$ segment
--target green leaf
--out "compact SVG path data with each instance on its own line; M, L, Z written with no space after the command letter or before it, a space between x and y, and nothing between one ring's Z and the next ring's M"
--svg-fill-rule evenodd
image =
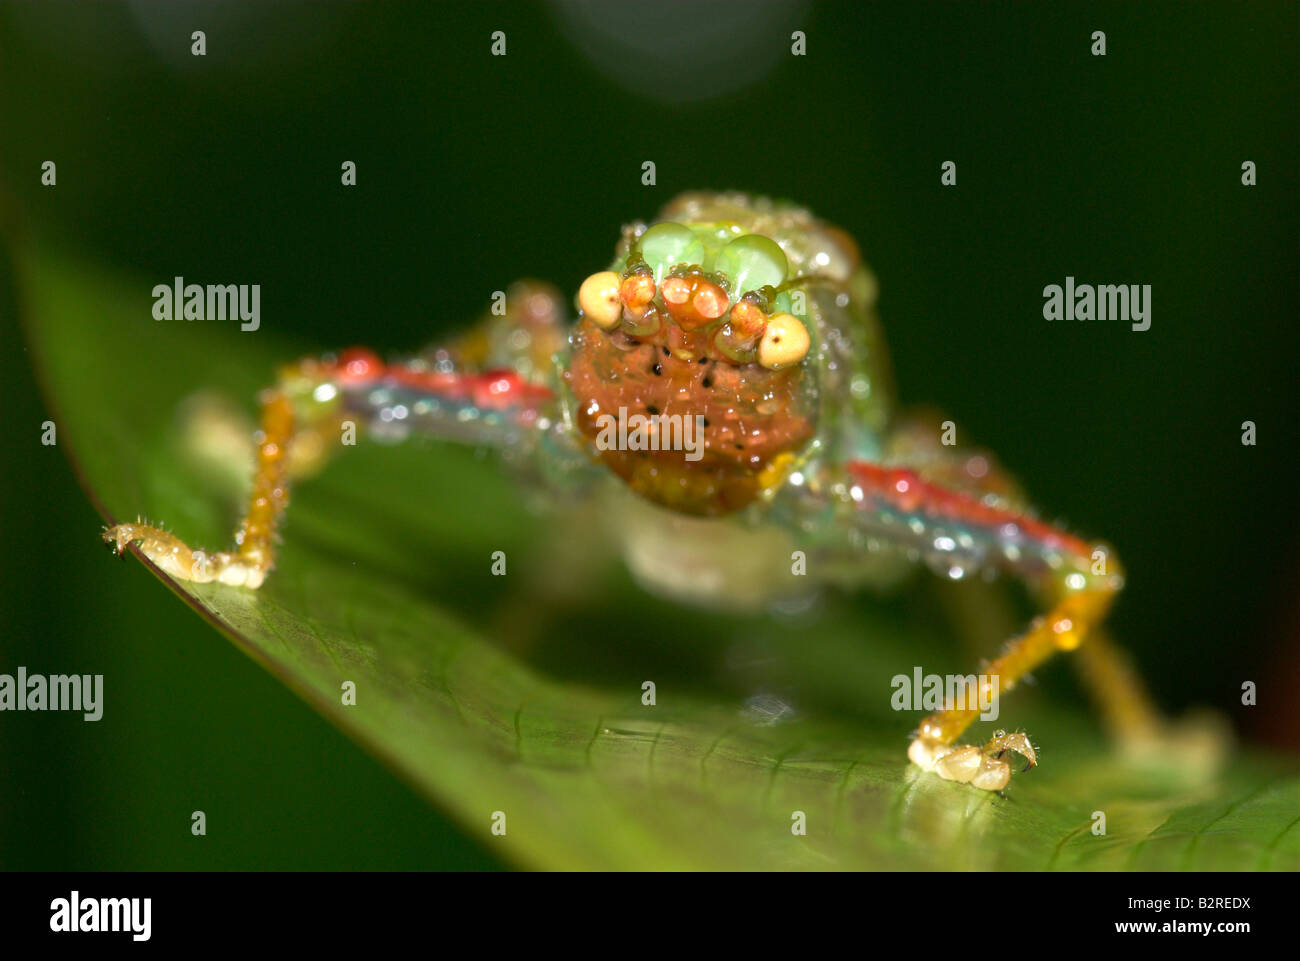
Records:
M1237 756L1219 776L1198 778L1175 765L1156 770L1125 765L1110 755L1093 719L1027 688L1002 706L1008 722L1029 730L1044 747L1038 770L1015 777L1002 797L922 774L905 761L906 738L919 715L889 710L890 678L921 664L938 674L972 667L915 600L835 595L797 618L737 617L677 607L638 592L616 561L598 551L592 519L578 507L540 515L490 458L451 446L372 447L349 452L294 493L278 567L261 591L168 582L170 587L248 654L510 862L541 868L1048 869L1294 869L1300 856L1300 778L1275 758ZM199 547L225 549L239 513L238 472L200 468L187 456L177 411L197 391L217 392L252 417L256 392L283 362L335 345L285 344L267 330L241 334L236 323L153 321L150 281L115 277L89 264L29 252L17 262L27 333L61 433L92 497L111 521L147 514ZM509 557L508 577L490 576L490 556L500 549ZM644 681L656 683L656 707L640 703ZM494 812L506 813L506 836L491 834ZM343 682L356 684L356 706L342 705ZM796 810L806 816L806 837L790 831ZM1106 834L1091 832L1096 810L1106 814ZM98 531L86 530L86 550L99 550ZM103 577L121 576L106 554Z

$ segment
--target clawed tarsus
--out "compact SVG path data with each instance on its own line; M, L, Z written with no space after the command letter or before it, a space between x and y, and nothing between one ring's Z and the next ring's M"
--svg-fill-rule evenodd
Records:
M1011 774L1011 767L1003 757L1009 750L1022 755L1027 761L1025 772L1037 764L1037 752L1025 732L1009 732L998 730L985 746L944 744L922 737L915 738L909 749L909 758L924 770L933 772L945 779L966 783L983 790L1000 791L1008 784Z

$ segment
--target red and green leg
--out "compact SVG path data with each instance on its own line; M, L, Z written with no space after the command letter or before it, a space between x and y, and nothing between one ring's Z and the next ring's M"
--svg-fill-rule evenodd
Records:
M957 578L992 566L1024 580L1047 610L1024 634L1007 642L1000 656L982 670L975 702L985 704L1002 697L1056 652L1077 650L1101 625L1123 583L1123 569L1109 548L1090 544L1033 517L997 494L978 496L978 485L944 485L914 470L851 461L840 484L832 485L841 513L869 539L916 551ZM1024 732L1000 733L983 746L961 746L955 742L980 715L980 708L971 702L939 711L922 721L908 755L921 768L986 790L1001 790L1012 773L1004 755L1012 751L1024 756L1030 767L1037 762L1035 749ZM1135 700L1126 709L1136 717L1148 708L1139 687L1126 690L1121 686L1112 693Z
M173 534L142 522L115 525L104 532L104 539L119 553L135 542L141 553L168 575L184 580L258 588L274 565L276 530L289 500L291 475L301 472L304 461L322 461L340 442L349 421L359 432L382 433L391 438L416 434L484 446L523 446L551 423L552 391L523 377L514 369L474 369L451 355L387 365L365 350L351 350L338 357L303 361L282 371L277 384L262 395L252 495L230 551L210 552L193 549Z
M893 428L884 458L886 463L913 468L928 483L963 493L1012 513L1025 513L1030 505L1017 481L999 463L991 451L943 444L945 421L934 411L914 410L906 413ZM1148 745L1158 737L1165 723L1148 694L1145 685L1127 654L1115 644L1105 626L1094 629L1070 659L1094 702L1110 734L1125 747ZM967 616L982 614L985 637L992 623L1005 624L1005 604L997 604L988 584L970 584L971 592L958 596ZM988 611L990 605L997 608L996 614ZM1090 556L1088 570L1095 565Z

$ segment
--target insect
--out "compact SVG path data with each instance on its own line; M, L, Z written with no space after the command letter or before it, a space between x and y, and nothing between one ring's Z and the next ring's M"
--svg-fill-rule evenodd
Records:
M142 523L116 525L103 536L119 554L131 543L173 578L258 588L273 567L275 531L296 476L316 468L348 422L389 437L419 435L495 448L511 463L555 484L599 490L611 498L626 562L645 587L682 601L754 607L790 588L790 560L798 551L807 559L808 581L849 585L888 582L909 566L925 561L951 579L995 570L1021 579L1045 611L983 671L978 700L996 699L1056 652L1088 646L1098 689L1112 717L1145 719L1151 714L1139 685L1097 631L1123 584L1123 570L1112 550L1037 519L1014 482L988 454L947 446L938 423L897 410L876 306L876 283L849 235L798 206L737 193L690 193L673 200L655 222L625 225L611 267L588 276L577 294L579 316L570 328L562 298L546 285L525 282L511 289L503 315L487 317L468 333L416 357L390 364L359 348L294 364L263 395L252 500L229 552L194 551L172 534ZM1010 778L1009 751L1036 765L1036 750L1024 732L999 732L983 746L955 743L980 712L974 705L950 705L922 721L906 753L921 769L986 790L1002 790Z

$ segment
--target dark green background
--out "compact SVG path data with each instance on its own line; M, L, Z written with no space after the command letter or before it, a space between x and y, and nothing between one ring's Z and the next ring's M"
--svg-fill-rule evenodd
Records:
M10 243L35 235L155 283L180 274L199 282L261 283L263 329L324 349L356 342L403 351L475 315L514 276L548 277L568 291L607 261L620 223L652 213L680 189L736 187L792 197L851 230L882 282L881 304L904 401L939 404L970 438L997 449L1050 515L1115 542L1132 576L1113 623L1170 709L1208 703L1230 713L1248 739L1296 746L1298 519L1296 507L1300 244L1296 4L825 5L677 10L628 3L603 16L612 29L660 38L636 59L542 6L461 4L331 5L42 4L0 7L0 213ZM271 868L492 867L497 863L170 596L137 562L113 564L95 541L100 519L76 484L63 451L38 444L42 405L14 318L14 294L7 276L3 292L4 542L0 669L107 674L106 719L94 725L68 715L0 714L0 866L7 868ZM1041 288L1069 274L1083 282L1152 284L1152 327L1043 321ZM1234 711L1242 679L1259 682L1261 707ZM209 836L189 836L189 811L207 811ZM790 30L807 32L807 57L788 56ZM492 30L507 32L508 57L488 56ZM58 187L39 186L41 161L58 163ZM958 163L958 187L939 187L942 161ZM188 54L193 29L207 31L207 57ZM1092 30L1107 31L1107 57L1089 55ZM357 162L358 186L339 185L341 161ZM1258 423L1258 447L1240 445L1240 423ZM1240 185L1242 160L1258 164L1258 187ZM656 161L658 186L640 185L642 161ZM618 80L598 63L623 63Z

